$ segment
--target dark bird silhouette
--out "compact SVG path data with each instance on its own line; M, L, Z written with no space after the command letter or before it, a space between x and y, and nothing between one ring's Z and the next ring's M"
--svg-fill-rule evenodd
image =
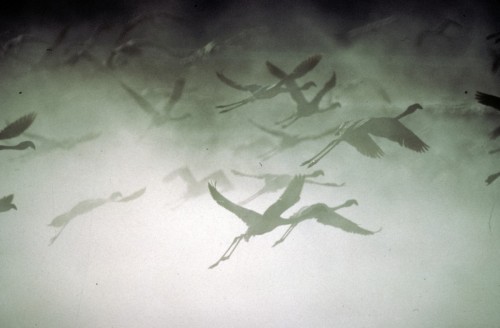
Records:
M428 29L421 31L417 36L415 46L419 47L423 45L426 39L431 38L438 37L443 38L450 39L450 35L447 35L447 31L453 27L461 29L464 27L461 24L453 20L450 19L446 19L435 28L433 29Z
M145 48L149 48L164 51L164 52L169 50L165 47L157 43L144 39L131 39L114 47L105 61L104 64L107 68L112 69L127 63L127 58L134 57L139 57L142 55Z
M476 100L481 104L490 107L500 111L500 97L484 93L477 91L475 95ZM500 134L500 126L499 126L490 133L490 138L492 139L496 139Z
M288 92L288 89L283 85L285 81L284 80L270 85L251 84L245 85L240 84L230 79L220 72L216 72L217 77L224 83L234 89L251 93L251 96L230 104L216 106L216 108L227 108L220 111L221 114L232 110L257 100L270 99L282 93ZM305 61L294 70L295 74L294 76L297 78L307 73L306 69L302 69L301 65L308 65L307 69L311 70L319 61L319 57L312 57ZM310 81L300 87L301 90L307 90L316 85L314 82ZM317 60L316 64L313 60Z
M48 225L52 227L60 228L59 232L51 239L49 245L52 245L57 239L68 224L74 219L108 203L113 202L128 202L137 199L145 193L146 189L147 188L143 188L124 198L120 192L113 192L110 196L106 198L102 198L92 199L82 201L77 204L70 210L54 218Z
M12 203L14 196L15 195L11 194L0 199L0 212L4 212L8 211L12 209L17 210L17 209L16 205Z
M56 36L54 40L50 43L43 54L39 60L33 67L34 69L38 68L42 68L48 64L49 60L54 52L62 45L70 29L70 25L65 25L59 32Z
M296 176L289 184L279 199L275 202L262 214L256 212L252 210L243 207L232 202L220 194L213 183L209 183L208 186L211 196L218 204L234 214L246 224L248 228L246 232L236 237L218 261L209 267L210 269L215 267L221 262L229 259L243 238L247 243L251 237L267 233L282 225L287 225L293 223L289 220L283 219L281 215L300 200L300 196L304 182L304 176Z
M186 165L173 171L164 177L163 180L164 183L168 183L175 179L175 178L179 178L185 182L186 186L186 191L177 202L180 204L175 207L182 205L181 204L185 201L189 199L198 197L206 193L206 186L209 181L216 181L224 190L228 190L233 189L233 185L227 177L222 170L215 171L201 180L196 180L193 175L190 169Z
M276 130L268 128L258 124L251 120L250 121L251 123L262 131L268 134L280 139L279 144L268 151L260 155L259 158L263 160L266 160L287 149L292 148L301 143L307 141L316 140L337 132L338 128L335 128L327 130L322 133L314 135L304 136L294 135L286 133L280 130Z
M294 177L293 175L283 174L262 174L258 175L243 173L235 170L231 170L235 175L252 178L264 180L264 186L258 191L251 196L237 204L244 205L253 200L264 194L278 191L284 188L291 182ZM344 183L340 184L334 183L325 183L319 182L309 179L324 175L324 170L317 170L311 173L303 175L305 179L304 182L310 184L332 187L337 187L344 186Z
M82 44L77 47L73 47L65 53L72 53L63 61L63 65L74 66L83 60L91 63L91 64L99 69L105 68L106 67L90 52L96 43L98 36L104 31L110 27L109 24L103 23L105 24L100 24L93 30L91 34Z
M500 32L496 32L491 34L486 37L487 40L494 40L494 42L495 44L500 43Z
M0 140L2 140L14 138L20 135L30 127L36 117L36 113L32 113L21 117L12 123L8 124L5 128L0 131ZM34 143L30 141L24 141L14 146L4 145L0 145L0 150L5 150L9 149L16 150L23 150L29 148L35 149Z
M401 146L417 152L424 152L429 149L428 145L424 143L421 139L399 121L402 118L413 113L417 110L423 107L418 104L413 104L406 109L403 113L393 118L389 117L373 118L351 122L345 122L339 126L336 134L340 136L332 141L315 156L301 164L310 167L317 163L342 141L346 142L352 146L359 152L364 155L373 158L378 158L383 157L384 153L371 136L383 137L397 143Z
M288 237L291 232L299 223L309 219L316 219L316 221L322 224L338 228L346 232L363 235L372 235L382 230L381 228L376 231L371 231L361 227L355 223L336 213L338 209L354 205L358 205L357 201L353 199L347 201L343 204L336 207L330 207L323 203L319 203L304 207L288 219L293 222L282 237L273 245L273 247L282 242Z
M144 112L150 116L152 120L150 125L158 126L164 124L168 121L176 121L185 119L191 116L189 114L185 114L181 116L174 117L172 114L174 108L182 96L185 85L185 79L180 78L175 81L173 90L167 103L164 107L161 112L156 110L152 104L142 96L127 85L125 83L121 82L122 87L127 93L139 106Z
M282 124L283 128L288 127L300 118L305 117L335 109L341 106L338 102L330 104L328 107L321 109L319 106L320 102L328 91L335 87L336 83L336 76L335 71L331 77L318 92L311 101L306 100L305 96L297 84L295 78L286 73L275 65L267 61L266 64L270 73L284 82L290 94L292 99L296 102L297 106L296 112L290 116L276 123L277 124Z
M2 46L0 52L1 57L13 56L14 58L18 53L22 45L30 43L39 44L47 44L48 42L32 34L23 33L6 41Z
M340 33L336 33L334 36L341 44L345 45L349 45L353 42L358 38L374 32L382 28L395 22L398 18L397 16L389 16L387 17L370 22L361 26L356 27Z
M489 185L495 181L499 176L500 178L500 172L499 172L489 175L485 181L487 185Z

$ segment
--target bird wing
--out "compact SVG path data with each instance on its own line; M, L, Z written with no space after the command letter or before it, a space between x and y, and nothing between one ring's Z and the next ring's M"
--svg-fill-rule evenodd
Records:
M9 204L12 203L14 196L13 194L6 196L0 199L0 203L5 203Z
M297 65L289 76L291 78L295 79L299 78L303 76L310 71L315 68L322 58L322 55L318 54L309 57L304 60L298 65Z
M331 77L324 85L322 89L318 91L318 92L311 102L312 103L318 105L325 94L333 88L335 87L336 83L336 74L334 71Z
M12 123L8 124L4 129L0 131L0 140L13 138L18 136L28 129L35 119L36 117L36 113L30 113L18 119Z
M391 119L386 121L385 122L385 126L383 130L377 129L376 133L368 132L378 136L383 137L395 142L402 146L417 152L424 152L428 150L429 146L424 142L414 133L397 120Z
M179 101L182 96L186 82L184 78L180 78L175 81L173 90L168 102L165 107L165 111L170 112L178 101Z
M484 93L477 91L475 97L478 102L486 106L492 107L498 110L500 110L500 97Z
M330 207L323 203L317 203L300 210L300 211L292 216L293 219L301 221L314 218L320 223L326 225L332 226L340 229L347 232L352 233L366 235L370 235L375 233L374 231L370 231L360 227L360 226L355 223L336 213L334 209Z
M219 72L216 72L216 74L219 79L220 80L227 85L235 89L242 91L248 91L248 89L244 86L226 77L223 73Z
M132 201L139 198L140 197L145 193L146 189L146 187L143 188L133 193L128 196L122 198L117 202L127 202Z
M294 205L300 200L300 196L304 183L305 177L302 175L297 175L292 179L283 193L278 200L269 207L264 213L264 217L268 217L275 218L280 216L288 209Z
M158 113L150 103L138 93L129 87L129 86L122 82L119 83L122 87L129 95L139 106L145 112L150 115L154 116L158 115Z
M260 214L254 211L247 209L232 202L226 198L221 194L218 191L213 183L208 183L208 188L210 193L212 197L219 205L223 207L237 216L248 226L254 225L261 216Z
M384 153L380 147L376 143L368 134L362 133L357 134L352 134L347 138L343 139L347 142L362 154L368 157L374 158L378 158L383 157Z

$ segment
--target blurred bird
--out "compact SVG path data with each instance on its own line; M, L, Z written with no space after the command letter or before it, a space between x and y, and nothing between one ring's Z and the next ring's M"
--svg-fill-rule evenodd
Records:
M403 113L393 118L387 117L373 118L351 122L345 122L339 126L336 134L340 136L332 141L315 156L301 164L310 167L316 164L343 140L352 146L359 152L364 155L373 158L380 158L385 154L370 135L385 138L398 143L399 145L420 153L428 150L430 147L426 144L416 135L399 121L402 118L413 113L423 107L419 104L413 104L406 109Z
M12 123L8 124L5 128L0 131L0 140L2 140L14 138L20 135L30 127L36 117L36 113L32 113L21 117ZM4 145L0 145L0 150L5 150L9 149L14 150L23 150L29 148L35 149L34 143L30 141L24 141L14 146Z
M355 223L336 213L338 209L354 205L358 205L357 201L353 199L347 201L343 204L336 207L330 207L323 203L319 203L302 208L295 214L288 219L294 222L280 239L276 241L273 247L284 241L288 237L291 232L299 223L309 219L316 219L316 221L322 224L338 228L346 232L363 235L372 235L382 230L381 228L376 231L371 231L361 227Z
M489 185L495 181L499 176L500 178L500 172L499 172L489 175L485 181L487 185Z
M325 108L319 108L320 102L328 91L335 87L336 83L336 75L334 71L331 77L311 101L307 101L304 95L295 80L293 73L289 75L275 65L267 61L266 64L270 73L284 82L292 98L297 103L297 109L295 113L288 117L276 123L277 124L282 124L283 129L289 126L299 119L305 117L335 109L342 106L337 102L331 104ZM315 65L319 62L319 58Z
M164 177L163 180L164 183L168 183L178 177L185 182L186 186L186 190L184 194L176 201L179 203L176 207L180 206L184 202L189 199L198 197L206 193L206 186L209 181L215 181L225 190L229 190L233 189L233 185L227 177L222 170L218 170L212 173L206 177L200 180L196 180L193 175L190 169L186 165L173 171Z
M374 32L383 28L384 27L389 25L398 20L397 16L392 15L363 25L348 30L344 32L338 33L334 35L337 41L344 45L349 45L358 38Z
M264 194L278 191L284 188L291 182L294 177L293 175L283 174L266 174L256 175L244 173L235 170L231 170L233 174L240 176L254 178L264 180L264 185L261 189L251 196L237 204L244 205L253 200ZM312 180L307 178L313 178L324 175L324 170L317 170L311 173L303 175L305 179L304 182L306 183L324 186L333 187L337 187L344 186L344 183L340 184L334 183L323 183Z
M59 232L51 239L49 245L53 244L68 224L74 219L108 203L113 202L127 202L132 201L138 198L144 194L147 188L143 188L124 198L120 192L116 192L112 193L109 197L105 198L92 199L81 201L70 210L54 218L48 225L52 227L60 228Z
M151 126L159 126L164 124L169 121L176 121L185 119L191 116L190 114L185 114L181 116L174 117L172 113L175 106L182 96L185 85L185 79L180 78L175 81L173 90L171 94L167 104L163 108L162 112L157 111L152 104L137 92L124 83L122 82L120 83L122 87L127 93L139 106L143 111L151 117Z
M228 78L222 72L216 72L218 78L224 83L234 89L251 93L251 96L237 102L225 105L219 105L215 108L228 108L220 111L220 113L224 113L232 110L254 101L265 99L270 99L282 93L288 92L288 89L284 86L285 82L285 79L270 85L262 85L254 84L242 85ZM310 57L300 63L294 70L289 78L300 78L315 67L319 62L322 56L318 55ZM316 85L314 82L310 81L300 87L300 90L307 90L311 87Z
M113 48L106 60L105 60L104 64L108 69L113 69L126 63L128 57L138 57L142 55L144 48L150 48L162 51L168 51L168 49L157 43L144 39L131 39L127 41L120 44Z
M17 209L16 205L12 203L14 196L15 195L11 194L0 199L0 212L5 212L10 210L11 209L17 210Z
M96 44L97 38L101 33L110 27L108 23L104 23L98 25L92 32L91 34L80 46L76 47L76 52L74 48L68 50L67 52L74 51L64 60L63 65L74 66L80 62L81 60L85 60L96 66L100 69L105 67L99 60L92 55L91 51L95 44Z
M461 24L451 19L446 19L435 28L433 29L428 29L421 31L417 36L415 46L419 47L423 45L425 40L430 37L442 37L447 39L451 38L446 33L449 29L453 27L461 29L464 27Z
M475 95L476 100L481 104L490 107L500 111L500 97L484 93L477 91ZM500 134L500 126L499 126L490 133L490 138L492 139L496 139Z
M42 44L47 44L48 42L44 40L33 34L24 33L16 36L6 41L2 46L0 50L0 57L4 57L11 56L16 57L22 45L29 43Z
M246 224L248 228L246 232L236 237L219 260L209 267L210 269L215 267L221 262L229 259L243 238L248 242L251 237L267 233L282 225L286 225L291 224L290 220L283 219L281 215L300 200L300 196L304 182L304 176L295 176L284 191L279 199L275 202L262 214L256 212L243 207L232 202L219 193L215 186L215 183L209 183L208 188L212 197L218 204L234 214Z
M279 144L268 151L260 155L259 158L263 160L266 160L287 149L292 148L301 143L306 141L310 141L319 139L331 134L337 132L338 128L335 128L327 130L322 133L316 135L302 136L289 134L279 130L270 129L258 124L251 120L249 121L259 129L264 132L280 139Z

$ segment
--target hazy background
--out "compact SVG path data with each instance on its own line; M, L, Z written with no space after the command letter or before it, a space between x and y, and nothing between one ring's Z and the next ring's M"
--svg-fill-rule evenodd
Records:
M487 176L498 171L499 158L487 152L500 146L487 137L500 121L495 112L474 102L475 90L500 95L499 73L491 73L492 55L500 46L486 40L486 35L500 31L497 2L405 2L373 1L362 3L319 1L274 2L186 1L132 3L112 0L69 4L56 1L17 1L15 8L3 11L1 44L21 33L30 33L50 43L64 26L71 25L63 45L51 54L42 68L32 68L46 51L47 44L24 44L15 56L4 56L0 61L1 120L8 123L32 111L38 116L28 131L59 140L100 132L100 137L69 150L49 150L36 140L37 151L1 151L2 180L0 197L13 193L18 210L0 213L0 327L494 327L500 326L500 209L497 205L500 183L484 184ZM268 101L256 102L226 114L219 114L216 105L233 102L247 96L220 83L214 72L219 71L242 83L272 83L276 80L266 71L266 59L289 71L308 55L322 53L320 65L300 81L314 80L320 87L336 70L338 86L324 98L343 103L340 109L300 120L284 131L304 135L317 133L349 119L396 115L417 101L425 109L401 120L430 146L430 151L420 155L386 140L376 139L386 154L381 160L364 157L343 143L311 170L298 165L319 151L331 138L301 144L264 162L257 157L279 141L255 128L248 119L269 127L292 113L296 106L286 93ZM338 212L369 230L384 229L374 236L357 236L310 220L299 225L283 245L270 247L286 231L285 227L241 243L230 260L208 270L246 226L207 195L189 200L175 210L171 206L186 190L182 179L163 184L164 175L187 164L198 180L219 169L224 170L236 188L223 194L238 202L261 188L261 182L231 175L230 168L250 173L306 173L320 167L326 174L320 181L346 182L342 189L305 185L300 202L286 214L318 201L334 206L354 197L360 204ZM163 9L186 19L182 23L166 20L144 23L129 33L129 38L146 38L188 54L214 40L223 47L189 66L161 51L149 49L110 72L83 61L72 67L59 64L84 41L98 23L109 22L111 27L100 35L91 51L101 62L109 54L122 25L135 14ZM186 90L174 112L191 114L192 118L148 130L150 120L119 86L121 80L140 92L149 89L148 99L160 108L162 91L168 95L176 78L186 78ZM51 247L48 241L59 231L46 225L85 199L104 198L117 190L126 195L147 186L145 195L130 203L111 203L74 219ZM415 40L422 30L435 28L447 18L463 25L449 30L446 36L429 37L419 48ZM349 30L391 16L391 23L348 40L343 35ZM384 87L393 102L385 102L368 84L348 89L349 82L372 79ZM280 196L268 193L247 205L260 213ZM253 26L265 30L231 43L223 41ZM241 149L259 139L256 146ZM317 88L305 93L312 98Z

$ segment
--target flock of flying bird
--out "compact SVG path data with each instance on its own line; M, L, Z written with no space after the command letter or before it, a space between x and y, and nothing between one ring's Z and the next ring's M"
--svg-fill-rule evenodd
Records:
M343 141L362 155L373 158L380 158L385 154L373 137L384 138L410 150L420 153L426 152L430 148L423 140L400 121L404 118L424 108L418 103L409 105L402 113L393 117L371 117L346 121L315 135L303 136L285 132L287 128L299 120L314 115L320 115L341 107L341 103L330 101L324 106L326 96L336 87L337 79L335 70L312 98L308 99L304 92L317 86L313 80L300 85L297 80L304 77L318 65L323 56L317 54L306 58L289 73L268 60L265 64L269 72L277 81L271 85L249 84L240 84L220 71L215 72L217 78L228 87L246 93L245 97L238 101L215 106L222 113L226 113L251 104L268 100L283 94L290 96L292 112L284 118L275 122L276 128L266 127L252 120L248 122L262 132L279 139L278 144L260 155L260 160L266 160L286 149L294 147L303 142L332 136L331 140L312 157L300 164L309 168L318 163ZM169 183L178 177L186 183L186 192L180 196L177 206L189 199L206 194L207 190L216 203L241 219L248 227L244 233L236 237L221 257L210 268L217 266L220 262L229 259L242 240L248 241L251 237L264 234L284 225L290 226L285 233L273 246L283 242L297 225L306 220L315 219L320 223L341 229L346 232L363 235L371 235L381 230L372 231L364 228L337 213L339 209L359 204L353 198L335 207L322 203L306 206L287 218L282 217L284 212L299 202L304 184L311 184L329 187L342 187L344 183L320 182L313 179L325 174L323 170L301 175L275 174L254 174L231 170L235 176L262 180L264 184L262 188L238 203L228 200L220 191L230 190L235 187L221 169L197 181L188 167L184 166L166 175L162 181ZM175 105L182 99L187 79L181 77L176 79L169 97L162 108L158 108L143 95L115 76L113 72L121 65L125 65L129 57L140 56L144 47L156 47L172 56L177 52L173 49L157 45L145 39L135 39L127 36L134 28L150 19L165 18L176 21L183 21L178 17L164 12L141 15L127 22L120 32L107 58L99 61L92 51L99 34L108 29L109 25L103 24L94 29L91 35L82 45L63 60L64 65L74 66L82 60L86 60L110 75L151 121L149 128L161 126L169 122L190 119L191 113L174 114ZM31 139L22 141L15 145L0 145L0 150L17 150L36 149L35 141L53 148L69 149L80 143L91 141L99 137L100 133L90 133L74 140L56 141L27 131L35 120L36 114L32 113L21 117L0 131L0 140L14 139L22 136ZM112 193L109 197L85 200L77 204L67 212L55 217L48 226L61 229L49 242L54 243L71 220L110 202L130 202L142 196L147 188L143 188L125 197L119 192ZM180 65L189 65L210 55L213 51L244 37L245 31L233 37L220 41L212 41L200 48L178 57ZM23 43L44 41L32 34L21 34L5 42L1 49L1 56L5 58L17 55ZM261 214L244 206L264 194L283 190L281 196ZM475 96L479 103L500 110L500 97L479 92ZM420 34L417 38L417 44L421 45L429 35L440 35L456 23L447 21L437 28ZM64 27L51 43L48 52L52 52L63 45L70 27ZM17 208L13 201L13 194L0 199L0 213ZM369 81L384 101L391 102L387 92L375 81ZM45 53L35 66L41 68L50 56ZM490 184L500 176L500 172L488 176L485 183ZM491 133L492 140L500 136L500 126ZM499 32L487 37L500 43ZM500 148L490 152L498 152Z

